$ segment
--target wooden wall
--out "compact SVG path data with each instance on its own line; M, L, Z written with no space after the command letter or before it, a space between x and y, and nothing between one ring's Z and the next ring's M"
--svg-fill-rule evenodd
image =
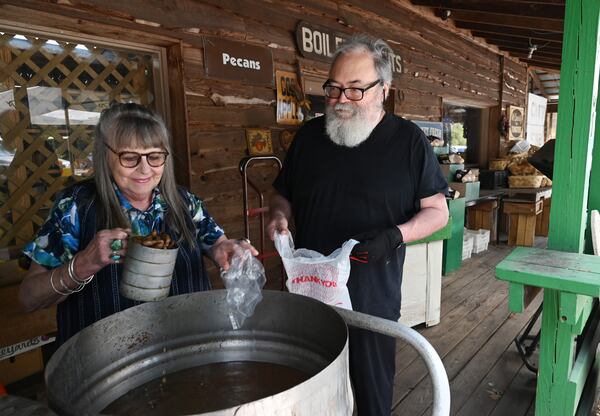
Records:
M438 25L433 17L417 11L404 0L387 1L383 0L298 0L288 1L244 0L176 0L170 1L148 0L65 0L56 2L37 0L10 0L0 5L0 16L4 19L115 38L170 46L181 41L181 56L184 75L184 100L186 109L187 145L178 148L189 148L191 190L203 198L212 214L233 238L243 234L242 192L238 163L246 154L245 127L271 128L277 154L284 156L278 136L285 127L275 124L275 87L258 87L237 82L208 79L204 75L202 35L210 35L271 48L276 69L296 71L316 77L326 77L329 64L304 58L298 54L295 39L296 26L300 20L341 32L364 31L387 40L403 59L405 73L393 80L398 93L394 104L396 113L410 119L441 120L443 99L485 107L504 106L511 104L525 105L527 68L514 59L505 58L459 31ZM267 167L253 169L253 179L267 192L276 171Z

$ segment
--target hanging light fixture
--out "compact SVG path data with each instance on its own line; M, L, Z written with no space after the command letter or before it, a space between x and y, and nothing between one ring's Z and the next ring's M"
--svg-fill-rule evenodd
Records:
M536 44L532 44L531 41L531 37L529 40L529 51L527 59L531 59L533 55L533 54L538 48Z

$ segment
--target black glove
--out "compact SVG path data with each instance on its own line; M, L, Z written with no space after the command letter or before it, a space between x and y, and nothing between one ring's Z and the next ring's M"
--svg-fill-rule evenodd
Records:
M351 254L351 259L363 263L374 262L388 255L394 250L403 244L403 237L401 232L397 225L389 228L369 231L354 236L353 239L359 241L359 244L355 245Z

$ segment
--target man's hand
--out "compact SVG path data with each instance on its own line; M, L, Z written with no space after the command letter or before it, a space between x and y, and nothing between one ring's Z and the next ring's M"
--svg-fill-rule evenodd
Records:
M285 198L276 192L270 200L270 219L267 227L267 231L270 239L274 242L275 232L285 234L289 233L289 220L292 216L292 210L291 203Z
M271 219L267 226L267 231L270 239L274 241L275 231L282 234L286 234L289 232L288 225L288 221L284 214L280 213L275 213L271 218Z
M352 252L351 259L363 263L374 262L388 255L403 243L403 237L401 232L397 225L389 228L377 230L373 230L362 233L353 237L360 244L355 245Z

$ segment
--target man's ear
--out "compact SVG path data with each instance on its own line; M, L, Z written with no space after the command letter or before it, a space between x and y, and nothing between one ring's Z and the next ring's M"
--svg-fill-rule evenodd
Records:
M383 87L383 101L385 102L388 96L390 87L389 86L388 84L384 84Z

